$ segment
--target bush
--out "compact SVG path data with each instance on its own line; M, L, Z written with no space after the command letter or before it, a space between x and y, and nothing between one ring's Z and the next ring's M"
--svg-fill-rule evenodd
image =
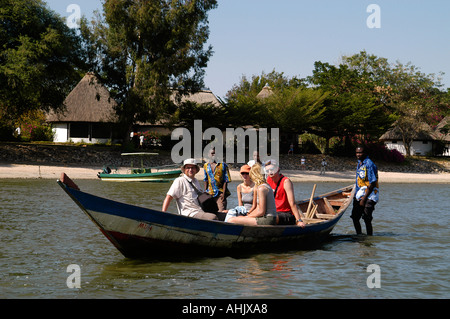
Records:
M13 135L14 131L14 127L6 123L0 122L0 140L3 141L11 141L15 139Z
M54 133L52 129L49 125L43 124L35 124L25 123L20 126L21 130L21 133L20 138L24 141L53 141Z
M405 161L405 157L401 153L395 149L387 149L383 142L367 142L361 144L365 145L367 153L371 159L378 160L382 160L386 162L397 163L402 163ZM330 149L330 153L335 156L344 156L348 157L355 156L355 150L357 145L362 142L357 139L352 139L352 143L346 143L338 142L333 144Z
M19 138L24 141L53 141L54 133L50 125L47 124L45 120L45 114L41 111L37 110L33 110L28 112L21 115L17 121L16 126L20 128L21 133Z
M54 135L54 133L51 127L47 125L37 125L31 132L31 141L53 141Z
M387 149L384 143L377 142L375 143L370 143L366 144L366 147L369 155L372 159L379 160L384 160L385 162L400 163L404 162L405 160L404 156L397 150L395 149Z

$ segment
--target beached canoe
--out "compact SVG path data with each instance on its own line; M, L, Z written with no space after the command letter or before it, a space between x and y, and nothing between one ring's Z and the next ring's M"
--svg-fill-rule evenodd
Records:
M180 215L127 204L103 198L81 191L72 180L63 173L57 182L79 207L85 212L101 231L124 256L132 258L167 256L205 256L231 254L241 252L271 251L281 249L300 249L318 245L326 239L352 201L353 191L352 185L317 197L312 195L310 199L297 202L307 224L304 228L295 225L257 226L246 226L217 221L201 220Z
M130 173L123 173L125 174L117 173L112 173L100 172L96 175L103 181L122 182L170 182L179 177L181 173L181 169L168 170L155 172L151 172L151 169L147 169L143 171L136 170Z
M121 156L136 156L141 158L141 168L133 168L133 161L128 172L114 172L113 174L111 170L106 164L102 171L96 175L103 181L122 182L170 182L180 176L181 172L179 165L169 165L150 167L144 167L143 160L144 157L149 156L158 155L158 153L152 153L142 152L138 153L122 153Z

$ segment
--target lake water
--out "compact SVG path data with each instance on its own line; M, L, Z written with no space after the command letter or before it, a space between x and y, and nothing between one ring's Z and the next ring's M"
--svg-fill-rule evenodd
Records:
M351 206L333 231L330 241L313 250L269 253L240 257L203 258L190 260L146 262L124 258L53 180L0 180L0 298L138 298L191 299L216 298L276 299L319 298L450 298L449 266L450 260L448 184L381 184L381 200L374 213L374 236L355 236L350 216ZM85 191L121 201L159 209L170 184L138 183L134 184L108 183L97 180L81 180L75 182ZM309 198L314 183L295 183L296 199ZM68 288L68 278L74 273L67 266L77 264L81 273L80 288ZM341 183L317 183L316 195L345 186ZM237 204L235 192L229 199L229 208ZM236 183L232 183L231 189L235 191Z

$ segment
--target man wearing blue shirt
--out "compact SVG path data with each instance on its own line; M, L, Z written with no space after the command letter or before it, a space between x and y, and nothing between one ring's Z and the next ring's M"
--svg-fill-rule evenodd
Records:
M358 161L356 172L356 185L355 194L353 202L353 208L351 217L353 220L354 226L357 234L362 234L360 222L361 216L364 221L366 226L367 235L372 235L373 233L372 222L372 214L379 199L378 178L378 168L368 157L364 146L359 145L356 149L356 157Z

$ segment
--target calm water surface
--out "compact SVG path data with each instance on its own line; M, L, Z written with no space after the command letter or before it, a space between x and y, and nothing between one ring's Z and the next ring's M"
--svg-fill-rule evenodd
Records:
M374 236L355 236L350 216L351 206L334 230L330 240L314 250L259 254L237 257L206 258L172 261L140 261L124 258L53 180L0 180L0 298L254 298L450 298L450 286L448 266L450 262L449 233L448 184L382 184L381 200L374 213ZM102 196L159 210L170 184L124 184L82 180L77 182L81 189ZM81 289L70 289L67 285L67 267L72 264L80 265L81 272ZM379 266L380 288L368 288L367 281L372 274L367 268L374 264ZM296 183L296 199L308 198L314 183ZM340 183L318 183L316 195L347 185ZM229 208L237 204L235 192L229 199ZM237 184L233 183L230 189L234 190Z

